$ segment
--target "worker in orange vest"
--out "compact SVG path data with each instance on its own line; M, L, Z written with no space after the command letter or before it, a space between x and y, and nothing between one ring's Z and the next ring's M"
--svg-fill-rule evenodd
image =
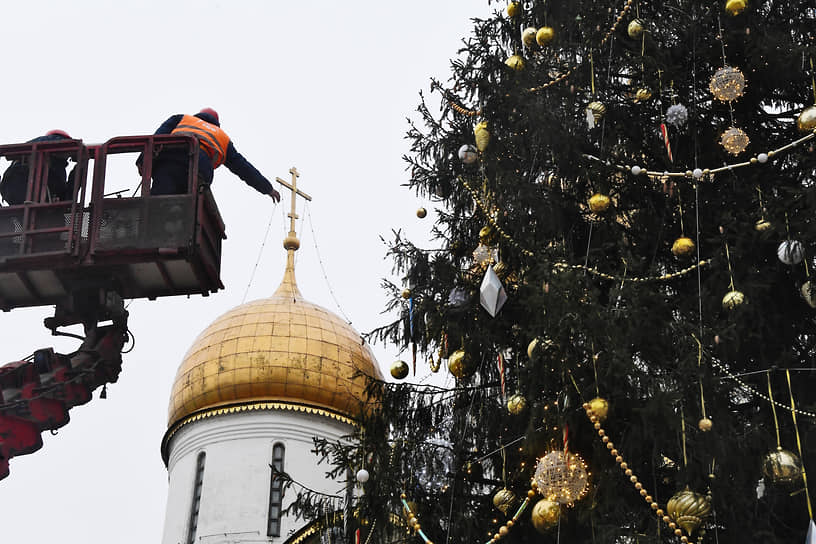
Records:
M238 152L228 136L221 128L218 114L213 108L204 108L195 115L177 114L170 117L156 130L155 134L185 134L194 136L198 139L200 146L198 173L200 182L208 185L212 182L214 169L223 164L233 173L260 193L271 196L276 203L280 200L280 195L262 174ZM154 160L152 173L153 181L150 191L152 195L183 194L187 192L188 165L187 153L181 149L168 149L160 152ZM141 155L136 162L141 172Z

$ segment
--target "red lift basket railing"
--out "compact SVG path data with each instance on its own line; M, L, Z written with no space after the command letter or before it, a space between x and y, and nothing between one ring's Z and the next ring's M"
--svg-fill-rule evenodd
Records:
M85 145L79 139L0 146L0 156L10 161L26 161L29 166L28 200L22 205L0 207L0 309L46 305L65 305L75 292L93 290L116 293L122 298L154 298L164 296L199 294L206 296L224 287L220 279L221 242L225 239L224 224L208 186L199 182L197 172L200 149L197 140L192 136L152 135L117 137L99 145ZM188 193L173 195L151 195L149 189L154 159L162 150L183 149L188 157ZM107 157L122 153L143 154L140 192L134 197L105 196ZM55 154L67 155L75 162L73 198L69 201L48 202L47 191L49 160ZM90 166L93 173L90 188L86 183Z

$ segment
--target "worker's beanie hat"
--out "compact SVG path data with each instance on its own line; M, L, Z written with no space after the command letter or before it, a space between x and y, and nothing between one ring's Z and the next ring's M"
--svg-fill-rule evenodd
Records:
M204 108L198 113L203 114L207 114L215 118L216 122L220 123L219 115L218 115L217 111L212 108L206 107L208 108Z
M70 135L66 132L64 130L58 129L52 129L46 133L46 136L57 135L67 139L71 139Z

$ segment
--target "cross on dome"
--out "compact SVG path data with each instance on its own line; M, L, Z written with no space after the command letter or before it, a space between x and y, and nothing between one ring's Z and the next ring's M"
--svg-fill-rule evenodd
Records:
M287 239L292 238L296 241L295 222L299 217L296 213L296 196L300 195L308 201L312 201L311 197L297 188L297 179L300 175L296 168L292 167L289 171L292 176L291 184L276 176L276 181L292 191L291 210L288 216L290 219L290 230ZM287 250L290 249L284 242ZM297 250L296 246L293 250Z

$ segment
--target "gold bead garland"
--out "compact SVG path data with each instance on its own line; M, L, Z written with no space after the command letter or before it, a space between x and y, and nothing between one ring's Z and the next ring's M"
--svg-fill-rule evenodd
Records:
M704 259L695 264L677 272L656 276L639 278L635 277L621 277L607 274L589 266L576 264L572 265L562 262L553 264L553 271L568 269L576 269L585 271L589 273L605 279L617 281L625 281L639 283L662 281L669 281L686 275L699 268L710 264L711 260ZM490 224L501 237L509 244L526 256L530 257L534 257L535 253L522 247L508 234L498 225L488 212L488 207L479 199L477 194L464 178L460 176L457 178L470 193L476 204L482 211Z
M606 434L605 430L602 427L598 417L594 412L590 403L584 403L583 406L588 417L612 456L639 493L654 512L658 519L663 521L676 535L681 537L681 542L694 544L694 540L682 534L682 530L651 496L625 461Z
M504 536L506 536L524 512L532 499L536 496L535 485L533 486L512 518L499 528L485 544L492 544L498 541ZM434 544L422 530L419 522L416 516L407 500L407 495L403 492L400 496L400 500L407 513L408 518L415 521L411 528L415 530L416 534L423 540L425 544Z

